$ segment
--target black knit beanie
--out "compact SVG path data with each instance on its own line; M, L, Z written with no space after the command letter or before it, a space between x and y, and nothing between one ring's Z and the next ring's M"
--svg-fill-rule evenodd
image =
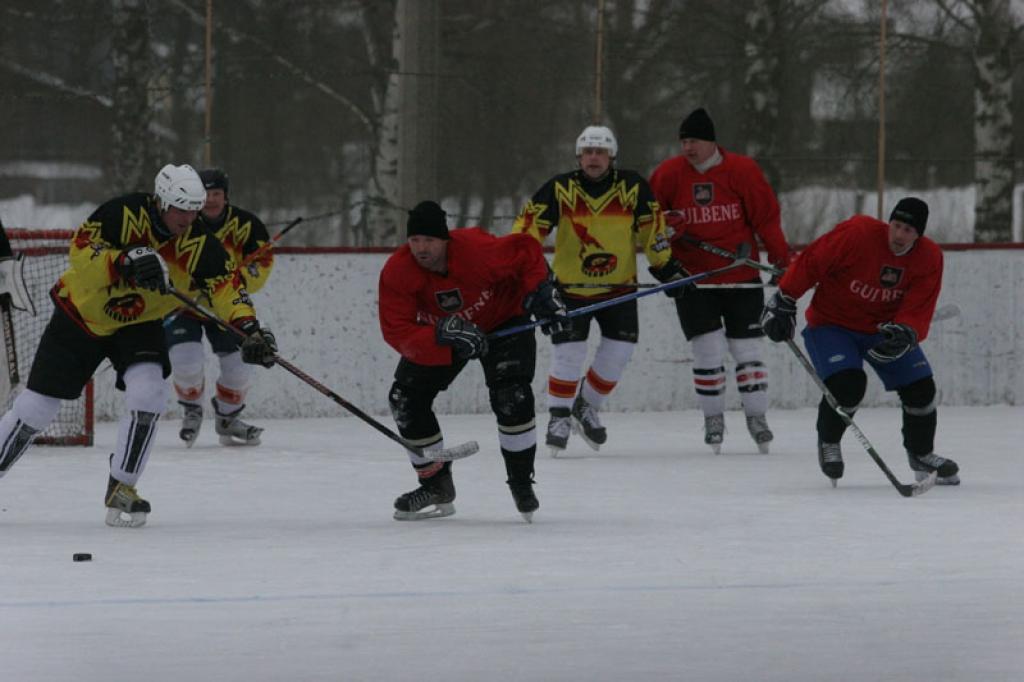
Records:
M422 235L449 240L449 235L446 220L446 213L436 202L427 200L421 202L408 212L407 229L407 236Z
M917 231L919 235L923 235L925 231L929 214L929 210L927 204L921 199L914 197L905 197L897 203L890 216L889 221L898 220L911 226Z
M704 108L698 108L685 117L680 125L679 134L679 139L691 138L709 141L716 141L714 125L712 120Z

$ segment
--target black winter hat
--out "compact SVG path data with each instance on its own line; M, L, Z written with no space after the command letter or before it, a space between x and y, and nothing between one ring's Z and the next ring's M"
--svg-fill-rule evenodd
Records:
M907 224L915 228L919 235L923 235L925 231L929 214L929 210L927 204L921 199L914 197L904 197L897 203L890 216L889 221L898 220Z
M449 236L446 219L446 213L436 202L427 200L421 202L408 212L409 216L407 222L407 237L418 235L428 236L448 240Z
M216 168L205 169L199 172L199 176L205 189L222 189L227 194L229 186L229 182L227 174L223 170Z
M714 125L712 120L704 108L698 108L685 117L680 125L679 134L679 139L690 138L711 141L716 141Z

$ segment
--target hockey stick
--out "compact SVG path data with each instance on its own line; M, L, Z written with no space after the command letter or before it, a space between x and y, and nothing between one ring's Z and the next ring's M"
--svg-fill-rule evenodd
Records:
M0 296L0 318L3 330L7 369L10 386L12 391L20 382L16 344L12 312L11 295L3 292ZM11 258L13 253L1 220L0 223L0 258Z
M935 485L938 473L934 470L926 479L912 484L901 483L895 476L851 417L838 402L819 375L807 357L792 339L787 339L786 343L822 392L828 404L852 431L857 439L882 471L890 482L902 496L907 497L917 496L925 493Z
M388 438L420 456L435 461L451 461L471 456L479 450L477 441L469 441L454 447L435 450L427 450L412 443L390 429L321 383L278 355L274 355L274 362L341 406ZM172 287L168 292L192 310L240 339L245 339L246 335L220 318L214 313Z
M245 267L261 256L286 234L290 230L303 221L303 217L300 216L294 219L272 237L269 241L265 242L243 259L241 267Z
M644 290L601 301L569 311L566 316L570 318L589 314L596 311L664 291L687 285L718 274L743 266L749 254L750 245L742 244L731 265L663 283ZM545 318L495 331L488 335L489 338L498 338L526 331L550 322L551 318Z
M571 288L604 288L608 289L623 288L649 288L660 286L660 283L622 283L610 284L588 283L559 283L559 286L564 289ZM766 283L742 282L736 283L710 284L700 284L694 286L699 289L744 289L767 288L773 285Z
M709 253L728 259L735 259L737 255L725 249L693 237L683 234L679 238ZM774 276L781 276L783 271L771 265L765 264L753 259L746 257L743 264L755 269L770 273ZM744 244L740 246L746 246L749 257L749 244Z

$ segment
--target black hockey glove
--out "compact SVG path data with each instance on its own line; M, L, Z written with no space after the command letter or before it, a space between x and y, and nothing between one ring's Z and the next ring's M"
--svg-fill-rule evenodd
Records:
M544 334L558 333L569 329L571 324L567 309L559 291L550 279L545 279L537 288L524 299L523 306L525 310L533 316L535 320L544 322L539 326Z
M867 351L869 357L878 363L887 363L892 362L902 357L917 345L917 333L910 325L887 322L879 325L879 330L883 335L884 339Z
M796 326L796 315L797 309L795 300L779 289L765 305L761 317L761 327L771 341L780 342L792 339L794 335Z
M676 259L670 258L665 264L658 268L650 267L648 268L651 275L656 278L659 282L664 283L686 278L691 276ZM697 286L693 283L686 284L664 290L663 293L670 298L678 298L683 296L688 291L694 290Z
M269 329L261 328L259 324L255 319L249 318L239 324L237 328L247 336L241 343L240 349L243 362L250 364L258 364L270 369L275 363L275 357L278 351L275 337Z
M163 293L167 293L170 288L166 264L158 253L148 246L135 246L127 249L122 252L117 261L117 268L123 278L129 283L134 286Z
M487 337L481 329L473 323L456 316L448 316L438 321L435 328L435 337L438 344L452 347L453 353L457 358L466 360L481 357L487 353L488 347Z

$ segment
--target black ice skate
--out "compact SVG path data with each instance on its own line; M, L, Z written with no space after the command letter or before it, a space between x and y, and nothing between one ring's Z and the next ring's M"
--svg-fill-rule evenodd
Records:
M518 481L509 480L507 483L509 487L517 509L527 522L532 522L532 518L533 512L539 508L539 502L533 490L533 486L534 482L532 480Z
M716 415L705 416L705 443L710 446L715 455L720 454L723 441L725 428L724 415L720 414Z
M191 448L195 441L201 428L203 420L203 410L201 405L178 401L184 410L181 428L179 432L179 437L186 443L186 447Z
M576 397L571 410L573 428L593 450L598 451L601 445L605 443L607 439L606 429L601 423L597 413L597 409L584 399L581 393Z
M239 416L244 409L244 404L233 412L227 413L222 410L217 400L214 397L211 401L216 413L215 428L220 437L220 444L225 445L238 445L255 446L260 444L260 437L264 429L251 425L240 420Z
M394 501L394 520L417 520L449 516L455 513L453 502L456 496L451 470L451 462L438 463L432 462L416 469L420 477L420 486L414 490L403 494Z
M960 485L960 480L958 474L959 469L957 464L952 460L930 453L926 455L916 456L908 453L908 460L910 467L914 472L917 481L921 481L927 478L933 471L937 473L936 485Z
M820 468L824 475L830 479L833 487L837 487L837 481L844 475L844 462L842 458L841 447L839 443L825 443L819 439L818 444L818 456Z
M569 408L561 407L554 407L549 409L550 415L550 420L547 428L546 439L546 444L549 448L552 457L557 457L560 452L566 449L571 429L571 414Z
M769 429L765 415L747 415L746 419L748 431L756 444L761 454L769 454L770 450L770 444L773 439L773 432Z
M142 527L146 522L147 516L151 509L150 503L139 496L135 487L109 477L105 502L107 509L107 513L105 521L107 525L117 527Z

